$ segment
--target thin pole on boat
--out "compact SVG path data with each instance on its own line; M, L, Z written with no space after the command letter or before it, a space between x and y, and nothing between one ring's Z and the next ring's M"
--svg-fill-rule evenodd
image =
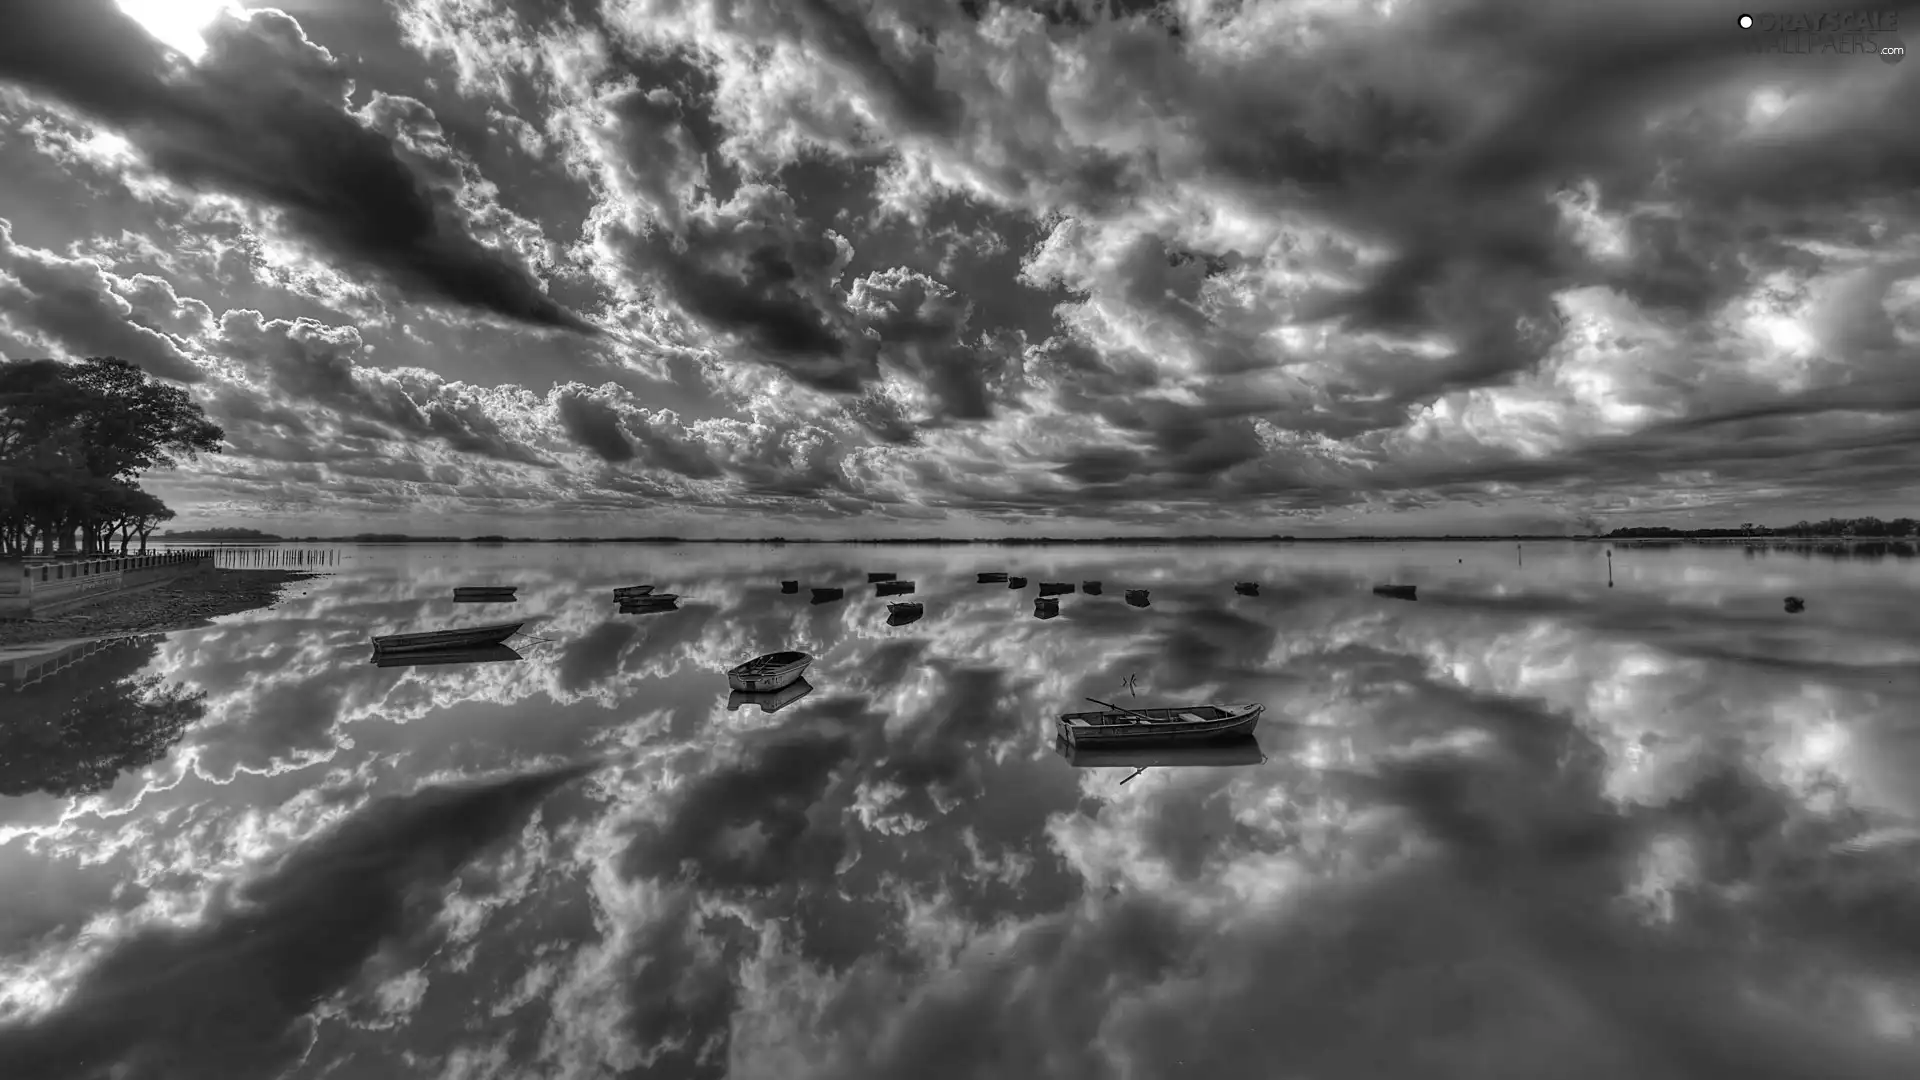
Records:
M1087 696L1086 700L1102 705L1108 708L1135 716L1148 723L1159 723L1160 721L1135 711L1093 698Z

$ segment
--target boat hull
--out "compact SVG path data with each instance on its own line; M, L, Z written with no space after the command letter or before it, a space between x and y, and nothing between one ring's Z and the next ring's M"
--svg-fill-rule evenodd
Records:
M1258 595L1259 587L1257 583L1245 582L1235 584L1235 590L1237 594L1251 596Z
M488 647L501 644L520 630L524 623L511 623L433 632L377 636L371 639L376 654L391 656L412 653L424 653Z
M1373 588L1373 593L1385 597L1413 601L1417 600L1416 586L1406 585L1378 585Z
M977 574L977 583L1001 583L1008 580L1008 575L1003 572L981 572Z
M844 598L844 590L840 588L813 588L811 592L811 602L816 604L837 601Z
M781 592L784 594L794 594L798 592L800 584L796 581L781 581Z
M515 599L516 589L508 588L456 587L453 591L453 597L457 600L482 601L510 601Z
M876 595L881 596L913 594L916 590L915 583L910 581L887 581L875 583Z
M1213 704L1206 706L1225 715L1195 722L1169 718L1156 723L1138 722L1092 723L1093 718L1127 717L1124 713L1107 710L1061 715L1056 724L1056 737L1078 745L1103 746L1132 746L1200 742L1252 735L1265 708L1257 704L1227 705ZM1195 705L1168 709L1142 710L1149 716L1193 710Z
M1077 587L1072 583L1044 582L1038 586L1040 596L1050 596L1075 593Z
M813 657L802 654L798 657L770 667L761 663L767 657L758 657L726 673L731 690L747 693L775 693L801 679L813 661Z
M1027 579L1023 577L1009 577L1007 580L1010 589L1020 589L1025 587L1027 583Z
M1101 595L1103 591L1103 586L1101 581L1087 581L1082 584L1081 589L1082 592L1089 595Z
M890 582L896 580L898 574L883 572L871 572L867 574L867 581L871 584L883 582Z
M637 586L621 587L613 590L613 594L616 599L624 599L648 596L653 593L655 586L651 585L641 585Z

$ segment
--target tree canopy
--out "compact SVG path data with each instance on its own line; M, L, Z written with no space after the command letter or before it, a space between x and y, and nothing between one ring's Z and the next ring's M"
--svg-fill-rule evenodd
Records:
M180 458L220 452L225 432L209 420L187 390L154 381L136 365L113 357L96 357L77 363L35 359L0 362L0 555L24 555L38 543L43 552L70 551L102 552L117 534L122 553L136 534L142 542L174 513L134 481L148 469L176 467Z

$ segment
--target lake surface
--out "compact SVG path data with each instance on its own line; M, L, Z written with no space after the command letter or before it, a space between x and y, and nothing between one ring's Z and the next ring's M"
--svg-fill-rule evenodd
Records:
M0 1068L6 1079L334 1077L1141 1078L1836 1078L1920 1076L1920 559L1718 547L1615 547L1609 588L1606 544L1424 544L1157 548L473 546L340 548L334 575L294 586L285 603L204 629L103 647L0 697ZM1051 718L1091 696L1118 703L1264 701L1258 756L1244 764L1078 767L1055 751ZM514 662L383 668L369 662L369 634L504 620L530 620ZM789 646L815 654L810 694L775 711L729 705L724 668ZM914 580L924 619L892 627L867 570ZM676 612L621 615L607 590L642 581L684 596ZM1090 579L1105 593L1063 595L1057 619L1034 617L1037 584ZM454 604L452 585L517 583L513 606ZM1416 603L1371 594L1385 580L1419 585ZM1028 576L1027 589L974 583L985 569ZM846 587L844 602L809 604L814 585ZM1124 588L1150 588L1150 607L1128 606Z

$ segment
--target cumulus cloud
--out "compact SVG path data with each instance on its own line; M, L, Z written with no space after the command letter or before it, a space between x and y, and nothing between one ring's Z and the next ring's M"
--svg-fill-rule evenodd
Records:
M118 356L159 377L187 383L201 382L205 374L182 350L172 331L191 331L205 315L204 305L183 305L165 282L149 277L122 284L91 259L69 258L16 243L11 222L0 218L0 317L16 342L20 342L23 359L27 340L42 342L74 359L90 356Z

